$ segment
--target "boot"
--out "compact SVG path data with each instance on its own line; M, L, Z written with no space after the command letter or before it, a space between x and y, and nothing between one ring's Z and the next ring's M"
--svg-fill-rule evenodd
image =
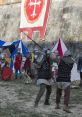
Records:
M57 103L55 109L60 109L59 103L58 105Z
M35 103L34 106L36 109L38 107L38 103Z
M63 109L63 111L68 112L66 113L71 113L71 111L70 111L68 106L65 105Z
M50 105L49 100L45 100L44 105Z
M15 79L17 79L17 76L15 76Z

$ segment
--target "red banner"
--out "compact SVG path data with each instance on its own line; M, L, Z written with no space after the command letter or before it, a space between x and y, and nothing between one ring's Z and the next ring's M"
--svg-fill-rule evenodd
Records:
M47 21L49 13L50 1L51 0L22 0L21 7L21 17L20 28L21 32L28 32L28 36L31 38L32 38L33 32L38 31L40 32L40 38L43 39L44 39L46 28Z

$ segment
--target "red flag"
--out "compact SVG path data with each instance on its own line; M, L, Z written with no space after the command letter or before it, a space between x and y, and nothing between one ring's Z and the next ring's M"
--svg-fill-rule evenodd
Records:
M63 56L62 47L61 46L61 42L59 38L58 46L57 49L59 54L62 59Z
M52 52L58 51L58 55L59 54L61 58L65 55L64 54L67 50L67 48L62 40L62 39L59 38L59 39L56 44L52 50Z

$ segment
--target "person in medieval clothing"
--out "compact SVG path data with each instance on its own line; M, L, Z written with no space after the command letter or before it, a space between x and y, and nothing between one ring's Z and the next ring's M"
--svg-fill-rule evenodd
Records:
M60 107L59 103L60 105L60 101L62 94L62 90L64 90L64 109L63 110L67 112L71 112L68 107L70 96L70 91L71 77L71 71L73 67L74 62L71 56L71 53L68 51L66 51L63 58L61 58L59 63L58 66L58 77L56 79L57 88L56 93L56 109L59 109Z
M18 50L17 56L16 54L14 65L15 72L15 76L16 80L18 77L19 75L21 79L21 70L22 60L22 56L20 52Z
M51 82L50 84L51 76L51 71L50 58L48 54L47 55L47 50L46 53L41 62L41 66L40 64L38 68L38 72L37 85L41 86L40 87L40 89L35 101L35 105L33 106L37 107L39 102L45 91L46 88L46 95L44 104L47 105L51 104L49 102L49 100L51 92L52 88L51 90Z
M25 67L23 67L26 74L27 76L28 74L31 78L31 63L30 54L28 52L28 54L25 61L24 66Z
M79 71L80 75L80 82L79 86L82 87L82 56L79 56L78 60L77 69Z

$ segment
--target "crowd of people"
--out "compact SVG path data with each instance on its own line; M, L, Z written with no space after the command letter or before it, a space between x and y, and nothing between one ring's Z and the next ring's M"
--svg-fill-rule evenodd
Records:
M72 112L69 109L70 92L71 80L71 71L73 67L74 61L72 58L71 52L67 51L65 53L62 59L61 57L60 59L59 55L54 53L54 54L49 51L51 50L45 50L43 54L38 56L39 57L35 57L35 54L33 50L33 53L28 53L25 59L23 64L23 59L22 55L19 50L15 56L14 61L14 63L15 79L22 78L22 70L23 70L25 74L31 78L31 80L35 80L37 85L41 86L40 87L39 91L37 95L34 103L34 107L38 107L39 102L45 91L46 91L46 94L44 104L46 105L50 105L50 97L52 90L52 85L55 81L56 85L56 109L59 109L60 107L60 102L62 94L62 91L64 91L64 106L63 110L67 112ZM13 71L10 67L10 65L9 67L10 61L7 56L7 58L1 58L0 56L0 74L2 79L7 80L12 79ZM79 57L78 61L78 65L77 69L80 73L80 86L82 86L82 57Z

